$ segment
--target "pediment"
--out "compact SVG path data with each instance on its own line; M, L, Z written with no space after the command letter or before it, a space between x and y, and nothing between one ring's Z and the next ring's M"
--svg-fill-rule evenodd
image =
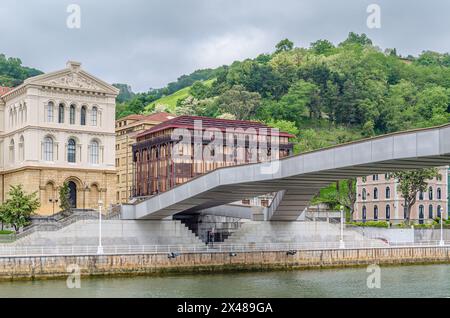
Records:
M74 68L69 68L61 71L40 75L26 80L24 84L31 84L54 87L85 90L117 95L120 91L111 85L82 70Z

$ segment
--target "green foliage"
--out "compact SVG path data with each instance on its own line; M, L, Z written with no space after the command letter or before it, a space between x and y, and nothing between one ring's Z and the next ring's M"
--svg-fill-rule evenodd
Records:
M349 222L346 224L361 227L368 227L385 228L389 228L390 226L389 222L383 221L369 221L365 222Z
M312 201L313 204L317 204L322 203L326 204L331 209L339 210L342 205L350 214L352 216L354 211L354 207L356 200L356 180L352 179L348 180L343 180L333 183L326 187L320 190L319 194L314 197Z
M40 204L39 200L37 197L37 192L26 194L23 189L22 184L17 186L12 186L8 194L9 198L0 206L0 218L2 223L8 225L13 226L16 231L20 228L29 224L30 218L35 212L39 208Z
M36 69L26 67L22 66L22 62L20 59L11 57L7 58L4 54L0 54L0 85L3 86L14 87L22 84L25 79L42 74L42 72Z
M404 199L403 206L405 210L406 214L405 223L408 224L410 219L411 207L415 204L418 192L425 192L428 187L428 180L439 177L439 173L437 168L425 168L427 169L422 169L410 171L403 171L392 173L392 177L396 179L398 183L398 190L401 194Z
M240 120L251 119L254 115L260 105L261 96L257 93L249 92L245 90L243 86L239 85L235 85L229 90L222 94L218 99L218 105L220 114L229 113L235 115L237 120L238 118Z
M112 85L120 90L119 94L116 99L117 103L123 103L131 100L135 95L132 90L130 85L126 84L125 84L115 83L117 84L112 84Z
M296 136L299 134L299 130L294 122L292 122L284 120L271 120L266 122L266 123L269 127L278 128L279 130L280 131L289 133Z
M281 52L288 51L292 50L294 46L293 41L292 43L289 39L285 39L281 41L276 45L276 52L274 53L279 53Z
M64 182L62 186L59 189L59 206L62 212L63 211L70 211L71 207L70 200L70 191L69 184L66 182Z

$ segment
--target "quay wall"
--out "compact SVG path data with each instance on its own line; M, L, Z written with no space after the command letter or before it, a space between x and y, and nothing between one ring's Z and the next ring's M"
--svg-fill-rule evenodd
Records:
M298 269L363 266L372 264L389 265L436 263L450 263L450 246L448 247L427 247L375 248L335 250L299 250L293 256L284 251L239 252L233 256L228 253L190 253L182 254L174 258L169 258L167 254L99 255L15 257L0 257L0 280L33 279L62 278L67 277L74 268L74 264L78 265L81 276L124 275L139 275L173 273L241 271L283 270Z

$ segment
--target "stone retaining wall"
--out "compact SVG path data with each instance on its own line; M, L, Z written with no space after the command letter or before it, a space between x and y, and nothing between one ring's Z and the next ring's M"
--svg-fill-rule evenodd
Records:
M183 254L171 260L166 254L127 255L57 256L35 257L10 257L0 258L0 280L21 279L38 279L64 277L68 275L67 268L74 263L79 266L82 276L99 275L130 275L184 272L215 271L240 271L282 269L296 269L322 267L334 267L357 266L372 264L386 264L441 263L450 261L450 247L428 247L424 248L388 248L333 250L319 250L299 251L294 255L289 255L285 252L253 252L237 253L235 257L227 253L195 253Z

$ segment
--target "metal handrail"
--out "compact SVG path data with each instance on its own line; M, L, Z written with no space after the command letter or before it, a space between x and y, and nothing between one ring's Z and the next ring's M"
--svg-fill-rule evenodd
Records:
M289 251L294 250L298 251L317 250L341 250L338 241L334 242L327 242L282 243L253 243L233 245L217 244L213 247L206 245L119 245L103 246L104 254L109 255L143 254L192 253L226 253L270 251ZM97 255L97 250L98 246L4 246L0 247L0 258L5 257L25 257L48 256L74 256ZM363 240L357 241L345 242L345 249L374 249L393 248L422 247L443 247L450 248L450 241L446 241L444 246L441 246L439 241L407 242L393 242L387 243L380 241L370 241Z

